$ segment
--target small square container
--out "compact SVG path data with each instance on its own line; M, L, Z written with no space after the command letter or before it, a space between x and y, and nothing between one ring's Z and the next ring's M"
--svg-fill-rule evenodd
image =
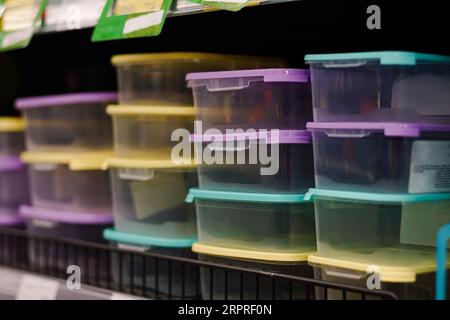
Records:
M363 121L372 122L401 121L421 123L435 123L448 124L450 120L450 110L447 105L450 100L450 57L437 55L408 52L386 51L388 52L370 52L306 55L305 60L310 66L314 115L314 121L337 122L358 122Z
M312 120L312 106L309 71L300 69L260 69L258 70L246 70L200 73L191 73L187 75L188 87L192 88L196 110L196 119L202 122L203 128L207 129L214 128L237 128L246 129L250 128L279 129L302 129L308 121Z
M172 140L172 134L178 130L184 130L188 134L193 131L194 125L195 111L193 107L181 107L167 106L163 107L157 106L130 106L118 105L107 107L108 114L112 116L113 120L114 140L114 146L115 156L124 158L137 159L171 159L173 149L179 142L179 138L176 134ZM191 155L185 157L190 161L193 155L192 151Z
M78 93L76 94L70 94L24 98L16 100L16 108L22 111L26 122L26 129L27 149L31 151L52 151L69 152L110 149L112 145L112 136L111 121L106 112L106 105L116 102L118 96L114 93Z
M410 261L406 260L402 263L397 265L392 265L390 258L396 253L391 252L379 256L377 260L367 261L363 263L350 260L331 258L315 255L310 255L308 258L309 263L314 269L314 278L318 280L368 289L372 289L375 295L378 289L391 292L399 299L406 300L434 300L435 296L435 276L436 264L435 260ZM328 288L326 294L323 288L316 287L316 300L343 300L344 298L342 291ZM368 294L362 295L361 293L346 291L345 300L378 300L382 298ZM450 292L450 286L446 286L447 296Z
M191 189L185 201L190 202L195 202L197 210L197 222L199 242L206 245L266 253L270 255L275 252L282 253L315 252L315 227L313 203L304 200L304 194L297 195L225 192L199 189Z
M314 174L313 153L310 133L304 130L283 130L260 133L242 133L218 135L192 135L190 140L195 142L195 148L202 152L197 157L199 176L199 187L202 189L222 191L266 193L286 193L293 194L304 193L314 185Z
M297 282L291 282L284 280L277 279L275 285L272 277L262 275L258 277L255 274L226 269L201 267L200 271L201 279L201 285L202 299L207 300L307 300L307 290L305 285ZM207 245L200 243L194 243L192 250L198 254L201 261L246 269L253 271L261 271L286 275L309 278L313 278L313 272L312 268L308 266L306 253L290 254L273 252L269 254L255 251L242 250L219 247Z
M108 159L111 174L114 216L114 220L117 231L137 235L170 239L177 239L196 238L196 224L195 207L184 202L189 188L197 185L197 171L194 165L177 166L173 164L171 160L140 160L135 160L116 158Z
M200 295L199 288L199 268L193 264L189 264L170 259L170 257L190 259L197 259L197 255L192 252L191 246L197 239L177 239L161 238L142 236L120 232L114 229L106 229L104 232L104 238L110 241L116 246L121 249L131 251L127 254L111 251L111 271L112 279L116 286L126 289L142 290L144 287L147 292L153 292L158 295L157 298L165 296L171 299L180 299L195 298ZM139 253L147 253L160 255L168 257L168 259L161 259L148 256L139 256Z
M417 258L429 254L435 255L436 235L440 227L450 222L450 194L444 193L414 195L406 194L383 194L315 189L311 189L304 198L314 200L317 235L317 251L319 255L329 257L342 257L351 255L352 260L369 261L373 260L386 250L395 250L396 255L392 257L391 264L398 260Z
M29 195L28 180L26 166L22 163L18 157L0 157L0 207L7 208L10 210L16 210L20 205L29 203Z
M31 197L33 206L43 208L64 211L98 213L112 213L110 190L110 184L108 172L102 169L102 165L110 153L55 153L33 152L24 152L22 155L22 160L29 165L29 170Z
M0 117L0 159L4 157L10 157L19 156L21 152L25 149L24 134L25 127L25 123L23 119L18 117Z
M307 125L313 136L315 171L315 188L348 191L383 193L408 193L412 194L450 192L450 172L448 168L450 161L450 125L429 125L409 123L326 123L314 122Z
M120 104L130 104L162 106L166 105L193 106L192 92L186 87L185 78L187 73L192 72L223 70L229 70L247 68L274 67L282 67L286 62L282 59L227 55L187 52L172 52L168 53L138 54L118 55L112 58L112 63L116 66L118 75L119 100Z

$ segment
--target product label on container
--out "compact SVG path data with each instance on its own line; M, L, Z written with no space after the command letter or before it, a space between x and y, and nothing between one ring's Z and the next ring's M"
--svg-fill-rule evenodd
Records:
M21 280L16 296L16 300L55 300L57 296L59 285L57 280L48 279L41 277L30 275L24 275Z
M450 192L450 141L415 141L412 146L409 184L408 193L427 193Z

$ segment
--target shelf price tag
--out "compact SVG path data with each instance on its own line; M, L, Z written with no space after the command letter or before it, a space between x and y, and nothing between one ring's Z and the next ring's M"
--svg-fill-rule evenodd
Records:
M42 277L31 275L24 275L21 280L19 286L16 297L16 300L55 300L57 296L59 285L58 280L47 279Z
M17 2L5 0L0 0L0 52L27 47L36 29L40 26L45 8L47 4L47 0L33 0Z
M230 11L238 11L246 6L256 5L260 3L262 0L188 0L195 3L201 4L208 7Z
M101 16L94 30L92 37L92 42L120 39L155 36L160 34L166 17L173 0L107 0Z

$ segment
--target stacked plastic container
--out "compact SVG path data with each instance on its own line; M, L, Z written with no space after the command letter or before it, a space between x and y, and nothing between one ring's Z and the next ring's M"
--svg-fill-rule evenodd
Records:
M71 94L23 98L16 100L16 108L22 111L26 124L26 137L27 151L21 154L22 160L28 164L31 199L31 206L22 206L20 210L29 231L55 237L98 242L102 241L102 230L112 223L112 215L109 176L101 167L112 151L111 122L106 113L106 105L117 100L116 93L78 93ZM35 265L66 270L66 265L56 257L60 257L57 246L48 248L53 259L44 261L39 249L40 241L30 241L30 258ZM69 257L69 263L76 264L76 257Z
M192 73L187 75L188 87L192 88L196 110L196 131L191 137L197 152L196 160L199 165L199 189L191 189L186 200L196 204L199 241L193 245L193 251L199 254L200 260L229 264L235 266L307 277L312 277L312 270L307 264L307 256L315 251L315 233L314 210L312 202L305 200L305 192L314 184L311 136L305 128L306 122L312 119L309 71L297 69L258 69L220 72ZM275 288L270 280L230 271L226 272L215 271L213 275L205 267L201 275L203 299L230 299L289 299L289 293L294 292L293 299L303 299L305 294L304 288L290 288L288 283L281 283ZM210 282L212 277L214 287Z
M436 234L440 227L450 221L450 64L450 57L404 52L371 52L364 53L309 55L304 58L310 64L313 98L314 122L307 124L313 136L316 188L309 191L306 197L314 201L317 231L317 254L309 256L309 263L315 268L315 278L373 289L387 289L406 299L433 299L434 283ZM342 293L328 290L327 299L342 299ZM317 298L324 298L324 292L318 289ZM359 299L361 295L345 297Z
M197 167L193 159L194 152L182 153L180 161L175 160L173 155L181 137L177 132L188 133L193 132L195 116L192 94L185 84L185 75L192 71L225 70L246 67L258 67L262 65L282 65L280 61L271 59L198 53L159 53L157 54L143 54L121 55L113 57L111 62L117 67L119 86L119 104L108 106L108 114L112 117L114 137L114 157L109 159L107 165L111 171L114 220L115 228L106 230L104 234L105 238L127 249L160 253L182 257L195 258L190 246L197 240L195 207L184 202L189 189L197 186ZM195 268L183 271L180 264L157 261L153 260L146 264L145 286L147 290L153 290L176 297L196 295L197 290L197 272ZM120 280L120 269L124 275L132 264L131 276L122 278L122 286L137 285L143 283L142 262L131 264L125 259L121 265L118 255L112 255L114 260L112 274L116 281ZM156 271L159 276L159 283L154 282ZM173 278L169 278L171 268Z

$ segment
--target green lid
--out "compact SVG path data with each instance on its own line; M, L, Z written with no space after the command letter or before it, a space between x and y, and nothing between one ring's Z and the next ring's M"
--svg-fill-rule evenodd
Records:
M186 198L186 202L192 203L196 199L220 200L223 201L251 202L266 203L300 203L307 202L304 194L281 194L259 193L237 192L221 191L205 190L203 189L191 188Z
M152 246L170 248L190 248L197 240L196 238L180 239L173 239L154 237L145 236L126 233L120 232L114 229L110 228L103 231L103 237L108 240L124 244L134 245L141 246Z
M312 200L316 197L321 197L341 199L355 200L370 201L374 202L391 203L418 202L434 201L445 200L450 200L450 193L440 193L418 194L402 194L380 193L357 192L345 191L330 190L322 189L310 189L305 195L305 200Z
M379 52L366 52L348 53L326 54L310 54L305 56L305 61L310 62L340 61L343 60L379 60L380 64L385 65L415 65L420 62L425 63L450 63L450 56L439 55L420 53L397 51L381 51Z

